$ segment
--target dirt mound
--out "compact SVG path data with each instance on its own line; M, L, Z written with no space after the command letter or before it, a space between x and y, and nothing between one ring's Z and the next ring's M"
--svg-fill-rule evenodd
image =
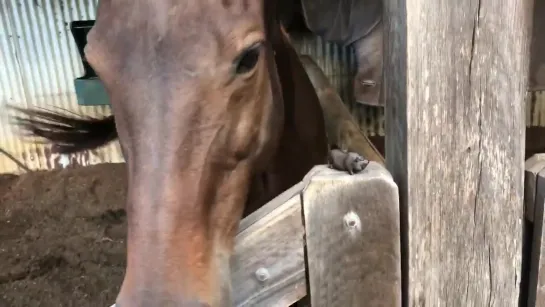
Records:
M103 307L110 306L114 301L122 281L125 263L125 213L123 209L126 185L124 164L103 164L89 167L49 172L36 172L20 176L0 175L0 307L17 306L54 306Z

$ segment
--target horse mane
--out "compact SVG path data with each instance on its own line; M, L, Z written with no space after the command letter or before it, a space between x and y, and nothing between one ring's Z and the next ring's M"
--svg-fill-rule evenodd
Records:
M65 154L74 153L98 148L104 146L118 137L113 115L100 118L96 118L88 116L69 116L56 112L46 110L28 109L13 107L9 107L22 115L20 116L11 116L15 121L15 125L19 126L28 135L40 137L47 140L48 143L52 143L52 151Z

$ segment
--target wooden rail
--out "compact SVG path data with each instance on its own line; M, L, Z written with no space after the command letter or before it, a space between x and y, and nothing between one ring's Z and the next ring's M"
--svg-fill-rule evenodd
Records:
M234 306L289 306L309 294L312 307L331 306L401 306L400 238L398 196L396 185L384 167L378 163L372 162L361 174L352 175L330 169L326 166L316 166L301 182L274 199L262 208L241 221L232 268Z

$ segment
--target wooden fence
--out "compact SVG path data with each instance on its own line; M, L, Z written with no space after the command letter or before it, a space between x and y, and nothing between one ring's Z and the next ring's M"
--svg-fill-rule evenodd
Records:
M545 306L545 245L542 239L545 195L545 153L527 160L525 176L525 101L528 83L533 0L503 1L461 0L384 0L385 57L383 90L386 103L386 167L373 161L364 172L353 176L321 166L316 167L299 183L241 222L232 269L234 304L238 306L289 306L307 296L312 306L354 306L482 307Z
M277 198L278 205L270 204L256 214L253 221L271 211L271 217L248 226L246 235L255 238L253 243L244 244L244 230L239 237L237 251L239 267L235 267L235 285L251 282L251 289L237 297L237 304L248 306L287 306L309 293L311 306L418 306L425 307L492 306L496 307L545 306L545 274L540 274L543 224L543 200L545 196L544 159L538 159L527 176L534 178L535 192L532 209L525 210L533 222L533 243L526 240L529 222L524 218L525 104L528 82L533 0L509 1L385 0L384 15L385 46L383 91L386 102L386 170L374 163L365 173L351 177L318 167L299 185ZM294 235L289 239L282 239L282 231ZM274 267L282 262L288 264L289 269ZM259 282L268 275L269 286ZM289 261L272 260L272 254ZM531 259L524 252L533 251ZM527 187L526 196L534 193ZM246 290L234 289L236 294Z
M232 269L234 306L289 306L309 294L311 306L401 306L401 288L399 208L397 188L388 171L380 163L371 162L362 173L353 175L330 169L326 166L317 166L309 172L302 182L294 186L242 221L237 239Z

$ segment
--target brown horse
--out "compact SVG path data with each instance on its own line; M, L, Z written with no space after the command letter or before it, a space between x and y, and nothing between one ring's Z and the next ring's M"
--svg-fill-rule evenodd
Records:
M159 306L227 306L231 304L229 263L238 226L244 210L251 212L296 183L316 164L326 164L328 148L322 111L315 91L295 51L288 42L276 18L276 1L222 0L100 0L95 25L89 33L85 55L108 91L114 116L98 119L72 118L50 112L19 110L32 118L18 118L25 129L52 142L58 152L75 152L98 147L118 138L127 164L128 186L126 207L128 218L127 258L126 273L116 301L118 307Z

